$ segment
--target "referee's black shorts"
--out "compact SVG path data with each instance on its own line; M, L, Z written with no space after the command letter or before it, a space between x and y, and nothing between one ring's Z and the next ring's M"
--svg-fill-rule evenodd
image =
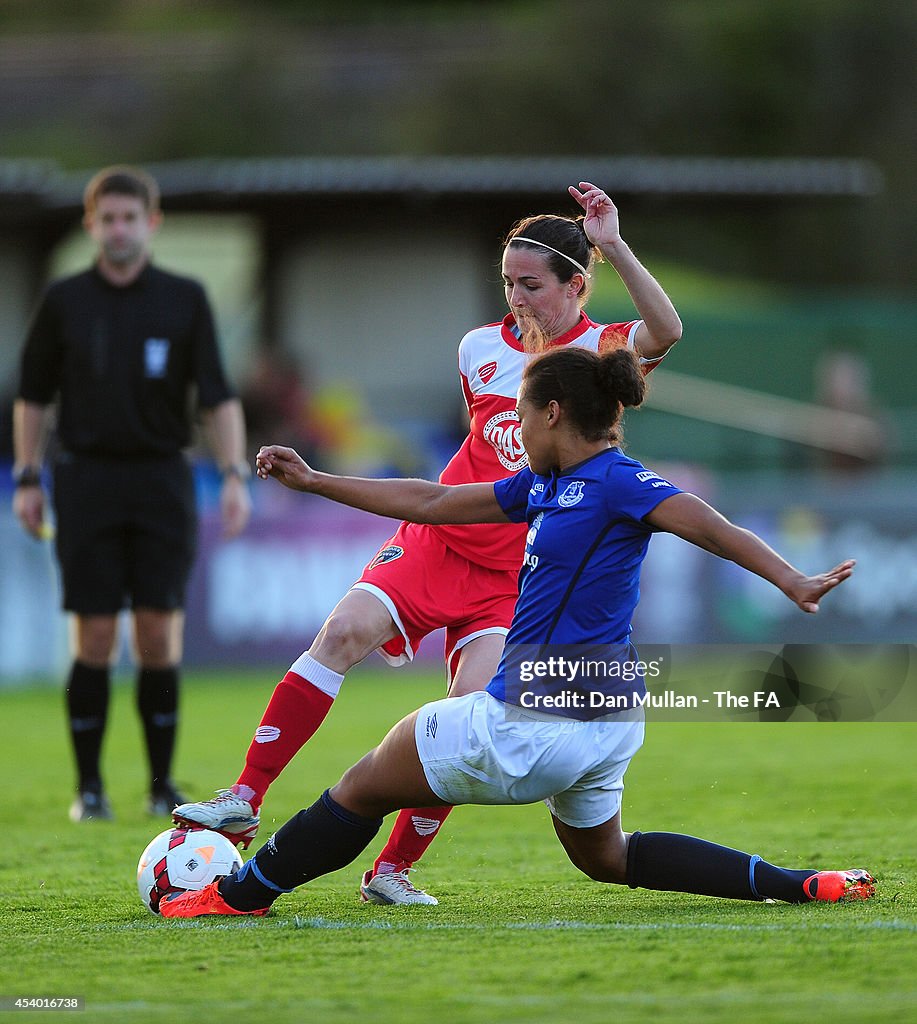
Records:
M196 551L197 519L194 484L191 469L183 455L138 458L90 456L61 453L54 468L54 502L57 522L56 544L63 585L63 608L81 615L114 614L126 607L174 610L183 608L186 586Z

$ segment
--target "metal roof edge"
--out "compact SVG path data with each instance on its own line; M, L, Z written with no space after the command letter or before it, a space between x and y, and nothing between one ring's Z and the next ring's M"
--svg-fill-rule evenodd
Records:
M582 179L597 180L611 192L645 195L715 197L823 197L867 198L881 193L885 185L883 172L872 160L848 158L755 158L627 156L592 155L588 156L530 157L518 156L496 157L440 156L222 158L181 160L143 164L158 180L165 199L350 195L379 194L473 195L496 196L521 193L552 193ZM0 197L28 196L50 209L78 206L91 171L64 171L51 160L0 160Z

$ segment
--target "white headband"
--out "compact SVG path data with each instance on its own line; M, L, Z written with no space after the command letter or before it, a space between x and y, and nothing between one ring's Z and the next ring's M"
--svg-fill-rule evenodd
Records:
M543 247L559 255L571 263L587 278L591 276L583 266L571 257L557 249L543 242L526 237L517 235L510 239L509 242L522 241Z

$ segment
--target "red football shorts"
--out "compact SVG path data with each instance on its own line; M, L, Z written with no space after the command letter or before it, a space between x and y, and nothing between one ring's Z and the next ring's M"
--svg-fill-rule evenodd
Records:
M353 587L373 593L388 609L401 635L384 644L380 652L392 665L399 665L411 661L423 637L440 628L445 628L445 659L451 680L454 656L464 645L482 635L508 633L517 597L518 571L489 569L468 560L445 545L433 530L423 525L402 523L395 535L381 547Z

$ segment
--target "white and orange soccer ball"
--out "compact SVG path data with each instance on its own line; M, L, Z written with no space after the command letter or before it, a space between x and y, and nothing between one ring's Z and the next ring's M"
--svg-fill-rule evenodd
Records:
M160 900L169 893L201 889L217 878L231 874L242 867L243 861L236 847L221 834L205 829L172 828L161 833L152 840L141 855L137 869L137 882L141 900L146 908L157 915Z

